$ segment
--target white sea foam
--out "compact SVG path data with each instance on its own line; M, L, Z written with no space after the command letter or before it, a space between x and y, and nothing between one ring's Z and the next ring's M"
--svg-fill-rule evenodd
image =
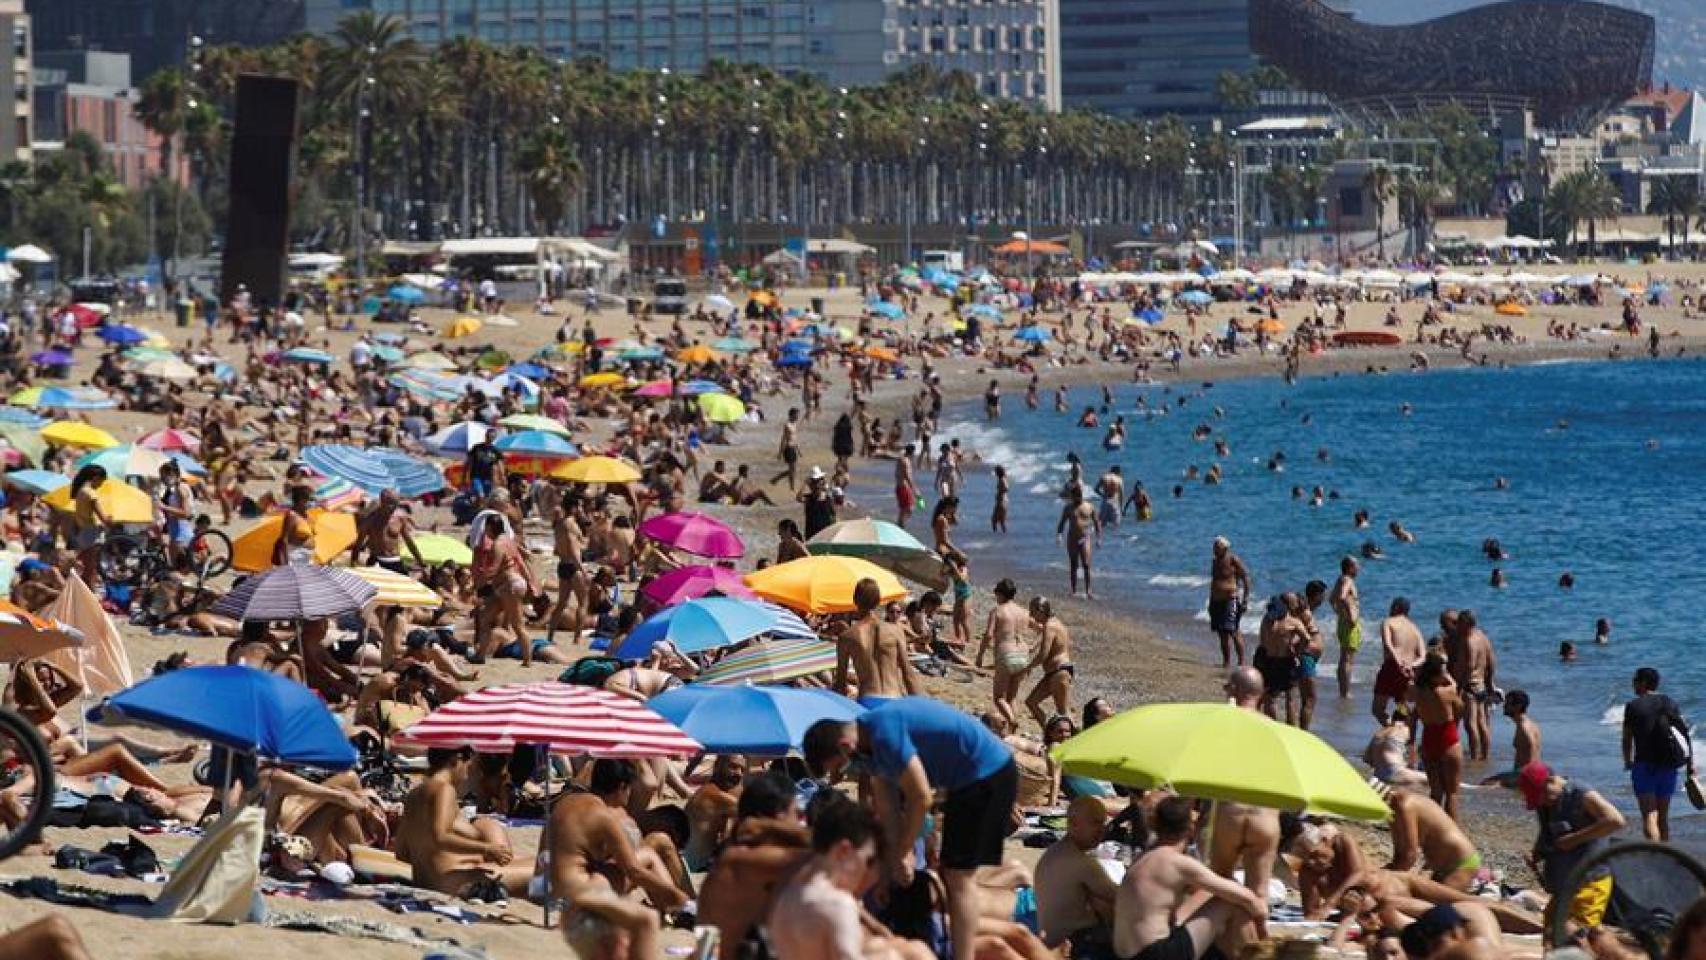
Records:
M1004 466L1010 480L1015 486L1039 480L1051 467L1051 457L1034 448L1016 443L1003 428L974 422L956 424L939 436L939 442L950 442L956 438L968 452L977 456L986 467Z
M1182 587L1199 588L1208 586L1212 581L1207 577L1201 576L1158 574L1148 578L1148 584L1153 586L1168 587ZM1206 619L1206 609L1204 615Z

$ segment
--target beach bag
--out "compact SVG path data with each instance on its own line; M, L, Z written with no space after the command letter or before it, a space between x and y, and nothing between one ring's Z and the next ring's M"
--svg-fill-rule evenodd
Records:
M564 670L558 677L559 682L596 688L602 688L606 680L622 669L622 662L616 658L599 656L590 656L579 659Z

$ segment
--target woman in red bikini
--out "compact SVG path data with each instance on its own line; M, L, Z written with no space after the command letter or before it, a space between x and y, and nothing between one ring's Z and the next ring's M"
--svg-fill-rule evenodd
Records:
M1416 679L1416 712L1422 727L1419 755L1429 784L1430 795L1455 821L1458 817L1458 801L1463 763L1458 724L1465 708L1458 689L1447 671L1445 660L1437 654L1430 654L1423 662Z

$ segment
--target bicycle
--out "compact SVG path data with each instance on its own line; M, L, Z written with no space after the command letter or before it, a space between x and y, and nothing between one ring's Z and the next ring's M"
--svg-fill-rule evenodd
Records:
M99 560L101 576L108 582L124 586L148 587L175 570L162 536L157 530L139 535L119 534L109 536L103 545ZM198 588L208 580L218 576L230 568L233 555L232 543L227 535L217 530L199 529L179 559L178 569L195 573Z
M38 840L50 814L55 793L55 772L45 744L32 723L11 709L0 708L0 862L8 859ZM13 792L27 777L30 781L26 790Z

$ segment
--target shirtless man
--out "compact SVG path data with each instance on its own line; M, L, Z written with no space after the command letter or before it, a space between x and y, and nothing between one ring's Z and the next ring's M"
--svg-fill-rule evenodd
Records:
M1354 658L1362 642L1360 623L1360 596L1355 579L1359 570L1357 560L1347 556L1341 560L1339 577L1333 586L1329 599L1337 619L1336 630L1339 647L1337 678L1341 699L1349 699Z
M1096 797L1080 796L1068 805L1066 835L1043 852L1035 868L1038 919L1042 928L1045 945L1053 949L1071 941L1073 957L1107 955L1118 888L1093 853L1104 837L1109 814L1106 805Z
M837 640L837 658L832 689L847 696L856 686L859 703L869 706L876 702L920 693L922 688L911 665L906 634L903 625L886 620L881 613L881 588L874 580L867 578L856 583L853 597L859 618L844 630Z
M1447 658L1452 677L1461 692L1465 705L1463 720L1467 761L1487 760L1490 748L1490 705L1494 684L1497 661L1490 639L1478 626L1474 611L1466 609L1458 612L1453 633L1447 639Z
M705 871L726 837L738 808L742 782L747 767L745 758L739 755L719 754L715 761L708 779L687 802L685 809L690 824L690 838L682 854L689 869L695 872Z
M395 490L387 489L381 493L375 506L359 519L357 541L351 549L351 557L359 563L362 550L366 547L369 563L402 575L407 573L402 563L400 545L407 548L415 561L422 569L427 566L414 540L415 525L407 505L402 502Z
M1057 526L1057 543L1064 538L1069 566L1069 581L1071 596L1077 596L1078 570L1083 569L1086 599L1094 599L1092 583L1092 565L1093 545L1099 545L1102 529L1101 517L1096 509L1085 500L1082 485L1073 485L1068 492L1068 500L1061 513Z
M1240 622L1243 612L1247 607L1251 586L1251 580L1247 569L1240 558L1231 551L1229 541L1224 537L1216 537L1212 545L1211 578L1208 609L1211 629L1218 637L1223 660L1222 669L1229 668L1235 662L1241 667L1245 661Z
M1350 884L1370 868L1357 840L1331 822L1303 822L1289 845L1289 851L1298 858L1297 883L1305 918L1311 920L1324 919L1337 905Z
M796 408L790 408L781 429L778 447L778 456L785 467L770 480L771 485L787 478L790 491L797 490L797 469L800 453L798 442L798 428L800 420L800 411Z
M916 483L914 477L913 459L916 447L912 444L907 444L902 454L896 458L894 470L895 495L897 507L897 525L904 527L914 511L917 502Z
M1296 593L1286 593L1271 599L1261 625L1253 664L1262 676L1264 689L1261 712L1276 719L1276 700L1284 698L1284 719L1287 724L1296 724L1296 705L1291 693L1298 677L1300 652L1308 643L1308 633L1298 614L1304 601Z
M463 820L460 813L460 797L477 772L476 754L470 748L433 748L428 751L428 774L404 799L403 812L397 827L395 853L414 868L413 884L451 895L493 901L499 891L524 896L532 871L529 865L514 863L514 851L502 826L492 819Z
M1406 598L1398 597L1391 602L1388 616L1381 624L1383 660L1374 684L1372 714L1382 727L1389 721L1389 705L1394 702L1407 704L1416 672L1426 655L1426 644L1419 628L1409 617L1410 603Z
M720 849L700 889L697 900L699 924L717 927L722 933L718 956L722 960L735 960L753 930L768 914L777 888L809 857L810 834L801 822L796 803L796 790L793 780L779 770L749 775L742 784L735 824L725 845Z
M1257 939L1265 938L1266 900L1205 867L1184 851L1194 831L1191 804L1183 798L1169 797L1158 804L1154 813L1155 845L1128 868L1118 892L1113 929L1113 955L1131 960L1218 960L1239 955L1245 925L1253 920ZM1180 916L1181 911L1201 891L1210 897L1187 916Z
M1429 798L1404 790L1391 790L1385 798L1393 812L1392 829L1393 856L1387 870L1407 872L1413 869L1419 859L1434 881L1457 890L1467 892L1482 864L1482 859L1474 844L1439 804Z
M593 763L588 793L564 795L551 810L548 895L563 899L568 905L563 916L563 931L580 956L594 953L611 928L626 933L630 940L629 956L636 958L660 957L658 912L678 909L686 899L653 849L643 844L638 827L626 812L636 774L631 762L601 759ZM632 896L638 890L652 900L650 908Z
M558 596L549 614L546 642L554 642L555 633L567 615L566 629L570 632L571 642L577 642L585 622L591 585L582 564L586 546L586 539L572 511L560 501L551 513L558 584Z
M1018 718L1013 706L1023 674L1030 660L1029 652L1024 642L1022 632L1029 617L1014 601L1018 589L1010 578L1003 578L993 589L997 604L990 612L974 658L974 667L982 669L986 650L992 643L994 648L993 699L997 713L1016 730Z
M1072 661L1070 634L1063 623L1053 614L1050 602L1043 597L1034 597L1029 606L1030 625L1042 636L1033 655L1023 672L1038 668L1042 670L1038 680L1025 699L1027 709L1040 728L1046 727L1048 717L1041 708L1042 702L1052 696L1056 715L1069 715L1071 711L1071 692L1075 671Z
M1098 507L1099 519L1103 527L1118 526L1122 513L1121 508L1125 501L1125 487L1121 467L1117 465L1111 465L1097 481L1096 491L1102 499Z
M1221 877L1231 877L1235 869L1240 867L1244 870L1245 885L1265 906L1267 886L1278 851L1281 833L1279 815L1276 810L1223 801L1215 804L1208 856L1208 866ZM1235 706L1258 713L1264 694L1261 676L1253 667L1239 667L1230 672L1224 690Z

